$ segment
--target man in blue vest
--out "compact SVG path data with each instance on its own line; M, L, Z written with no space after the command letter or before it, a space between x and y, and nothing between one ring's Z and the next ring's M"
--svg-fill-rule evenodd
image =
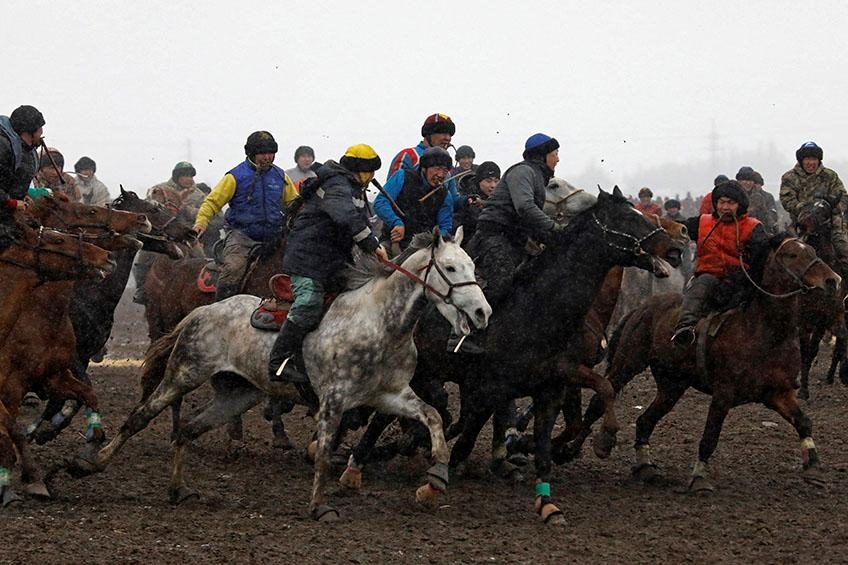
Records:
M284 208L298 196L293 184L282 169L273 164L278 146L273 136L267 131L258 131L249 135L245 148L246 160L229 171L204 200L198 212L194 228L200 238L213 218L227 203L229 207L225 215L227 234L224 241L223 258L218 277L216 300L222 300L240 292L248 264L250 252L256 246L273 241L281 236L284 223Z

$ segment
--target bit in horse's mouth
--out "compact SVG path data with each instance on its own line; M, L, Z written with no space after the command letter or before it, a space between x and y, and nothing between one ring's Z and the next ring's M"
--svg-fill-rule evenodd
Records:
M670 264L663 259L655 256L651 258L653 270L654 277L661 278L666 278L670 276L672 267L671 268Z

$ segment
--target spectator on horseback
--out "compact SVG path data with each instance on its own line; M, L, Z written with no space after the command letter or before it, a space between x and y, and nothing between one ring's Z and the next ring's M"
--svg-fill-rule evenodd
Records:
M295 218L288 236L282 269L291 279L294 301L270 353L269 364L269 377L271 381L308 382L302 363L301 348L305 336L319 325L325 309L324 300L327 291L337 284L340 272L353 261L351 251L355 243L363 252L376 254L385 261L387 257L372 229L367 201L366 189L382 162L372 147L359 143L348 148L338 163L328 160L319 170L316 178L306 181L302 186L303 205Z
M440 147L446 150L451 146L451 140L456 130L456 126L449 116L437 113L427 117L421 128L422 141L414 147L402 149L391 161L387 177L387 181L397 172L402 169L414 169L418 167L418 163L425 150L431 147Z
M474 149L467 145L462 145L457 149L455 155L456 165L452 170L450 175L454 177L467 171L475 171L479 167L473 163L476 156Z
M65 162L62 153L56 149L51 147L46 151L42 150L39 163L39 169L33 181L34 186L38 188L45 188L50 189L53 193L66 195L72 202L81 202L81 195L75 179L69 174L62 170Z
M740 272L742 268L748 268L744 254L753 255L758 247L769 238L761 222L747 214L748 206L747 194L736 180L719 184L712 192L713 213L689 219L686 223L691 238L697 242L697 256L694 276L684 289L682 302L672 341L676 346L687 347L695 341L695 327L704 313L706 304L721 284Z
M77 185L80 191L81 197L81 201L85 204L97 206L106 206L111 200L108 188L95 176L96 168L96 163L91 157L83 156L74 164L74 170L76 174Z
M664 204L665 216L674 221L681 223L685 222L686 218L680 213L681 207L681 202L677 199L673 198L669 198Z
M653 193L651 189L647 187L644 187L639 190L638 194L639 202L635 204L635 208L641 212L652 214L656 216L662 216L662 210L659 204L653 202Z
M761 221L767 233L774 235L777 231L777 211L774 197L762 189L762 176L749 166L742 166L736 174L736 179L745 191L749 201L749 215ZM756 182L759 177L760 182L759 187Z
M817 199L823 199L829 203L832 209L831 226L831 238L838 263L837 267L843 276L848 276L848 236L845 228L844 213L848 207L848 198L843 184L836 172L823 166L823 150L815 143L810 141L803 144L796 152L796 163L793 169L784 173L781 179L780 202L789 214L793 225L797 223L797 216L803 206Z
M32 106L22 105L14 110L10 116L0 116L0 221L5 222L10 221L12 211L19 207L24 208L28 205L26 199L28 189L37 171L39 161L36 149L41 143L45 121L41 112Z
M316 177L316 172L311 168L315 160L315 154L313 149L308 146L299 146L294 153L294 158L296 166L285 171L296 187L299 187L302 182L306 179Z
M454 196L445 182L452 166L452 159L448 152L440 147L429 147L421 156L418 169L402 169L392 176L386 184L383 191L374 199L374 211L384 224L383 240L389 246L396 242L402 250L406 249L415 234L432 230L437 225L443 235L451 235L453 227Z
M468 205L454 213L454 229L462 225L464 229L464 241L470 242L477 228L477 223L485 202L489 199L500 179L501 173L500 169L496 163L486 160L477 167L475 173L462 179L460 183L460 194L467 200ZM465 182L466 178L470 180Z
M264 243L270 243L281 237L284 224L284 208L297 198L297 192L291 180L282 169L273 164L279 145L268 131L256 131L249 136L244 147L246 158L242 163L230 170L205 198L197 214L194 227L200 238L212 219L225 205L230 204L225 216L227 227L217 285L216 300L221 300L239 293L248 264L251 250Z
M559 144L556 139L538 132L527 139L522 161L507 169L484 206L477 222L477 231L468 245L468 254L475 258L476 269L486 281L484 292L488 301L493 307L511 292L516 269L527 256L526 248L530 240L541 242L547 241L550 231L557 229L554 220L543 211L547 185L559 160L558 152ZM459 351L475 354L483 353L483 348L467 338L462 343ZM453 334L448 341L448 350L454 351L460 343L460 338Z

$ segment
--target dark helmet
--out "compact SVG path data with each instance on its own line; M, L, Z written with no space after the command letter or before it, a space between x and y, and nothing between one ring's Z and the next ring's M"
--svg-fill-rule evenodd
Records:
M449 169L452 167L453 162L449 153L441 147L430 147L424 151L420 158L419 162L420 168L424 169L436 166L442 166Z
M464 158L472 158L472 159L476 157L474 150L470 146L466 145L462 145L457 149L455 157L457 161Z
M479 165L475 172L475 178L479 181L489 178L501 179L501 171L497 164L491 161L485 161Z
M22 105L15 109L9 117L12 128L17 134L26 133L32 133L36 131L46 123L41 112L34 107L29 105Z
M543 158L549 153L559 148L560 146L557 140L543 133L537 133L532 135L526 140L523 155L523 159L529 159L534 156Z
M647 187L644 187L640 189L638 193L638 197L641 198L644 196L651 198L653 198L653 193L651 189Z
M672 198L667 199L664 204L664 209L667 210L674 208L680 209L681 208L681 204L679 200Z
M196 176L196 170L190 162L182 161L177 163L174 167L172 171L172 180L176 182L179 177L188 176L192 177Z
M422 126L421 131L422 137L427 138L432 135L438 133L444 133L453 136L455 133L456 128L454 123L448 115L438 113L428 116Z
M714 180L714 187L719 185L730 180L727 176L723 174L719 174Z
M314 161L315 157L314 151L311 147L303 145L305 146L299 146L296 150L294 154L294 159L296 162L298 158L303 155L309 155Z
M800 163L804 158L813 157L821 161L823 160L823 150L815 142L809 141L803 144L796 152L796 160Z
M92 172L96 172L96 164L94 160L87 156L83 156L75 163L74 167L74 171L78 173L84 170L91 170Z
M749 202L748 196L745 191L737 181L733 180L729 180L716 186L712 192L711 196L713 208L716 211L719 198L724 197L730 198L739 204L737 215L739 217L747 213Z
M755 172L753 168L749 166L744 166L740 168L735 177L737 181L755 181Z
M245 153L248 158L253 159L257 154L268 153L276 153L278 150L278 145L271 133L264 131L257 131L250 134L244 147Z

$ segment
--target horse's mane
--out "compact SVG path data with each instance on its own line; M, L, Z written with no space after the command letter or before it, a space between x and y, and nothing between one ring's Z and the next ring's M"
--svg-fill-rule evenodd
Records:
M354 257L354 263L348 266L344 273L346 281L345 290L354 290L363 286L375 278L384 278L395 272L376 260L372 255L363 253L357 250ZM405 261L413 254L419 250L427 248L433 244L434 236L433 232L424 232L414 235L410 245L391 261L399 265Z

